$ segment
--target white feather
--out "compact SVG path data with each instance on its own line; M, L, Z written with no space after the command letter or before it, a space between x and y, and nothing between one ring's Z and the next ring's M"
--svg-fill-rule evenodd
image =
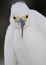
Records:
M29 9L27 5L24 3L19 2L15 4L14 4L11 9L10 22L10 24L7 30L5 40L4 51L4 55L5 65L46 65L46 19L43 15L38 12L34 10ZM28 14L28 18L25 24L23 35L23 39L21 36L21 33L20 26L16 23L15 22L13 19L14 14L16 16L22 17L24 15Z

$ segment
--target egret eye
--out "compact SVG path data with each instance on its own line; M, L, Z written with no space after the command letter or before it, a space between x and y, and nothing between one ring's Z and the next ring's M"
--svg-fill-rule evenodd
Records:
M28 15L26 15L22 17L25 21L28 17Z
M16 21L18 21L19 17L18 16L14 16L13 19Z
M28 18L28 15L25 17Z
M13 19L16 19L16 17L13 17Z

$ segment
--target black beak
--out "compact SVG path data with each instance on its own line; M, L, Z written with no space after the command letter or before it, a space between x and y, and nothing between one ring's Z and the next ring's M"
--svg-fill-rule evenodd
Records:
M23 30L25 23L25 21L24 20L20 18L18 22L21 24L21 35L23 39Z

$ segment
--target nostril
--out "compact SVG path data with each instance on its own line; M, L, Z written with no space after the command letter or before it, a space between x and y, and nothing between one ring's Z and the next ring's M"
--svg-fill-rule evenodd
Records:
M25 25L25 21L24 20L20 18L18 22L20 22L18 23L22 25L20 26L24 26Z

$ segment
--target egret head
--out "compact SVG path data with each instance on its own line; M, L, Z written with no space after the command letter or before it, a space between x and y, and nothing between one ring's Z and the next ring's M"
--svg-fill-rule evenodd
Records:
M14 23L16 27L21 28L22 36L23 38L23 30L26 25L27 25L27 21L29 16L28 13L29 15L29 9L27 5L23 2L18 2L14 4L13 4L11 8L11 12L10 19L10 23Z

